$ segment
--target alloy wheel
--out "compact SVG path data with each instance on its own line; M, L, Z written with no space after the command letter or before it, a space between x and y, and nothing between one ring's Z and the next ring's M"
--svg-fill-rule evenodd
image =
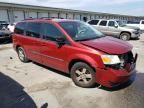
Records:
M82 68L78 69L75 71L76 79L79 83L87 84L92 80L92 76L90 72L85 68Z

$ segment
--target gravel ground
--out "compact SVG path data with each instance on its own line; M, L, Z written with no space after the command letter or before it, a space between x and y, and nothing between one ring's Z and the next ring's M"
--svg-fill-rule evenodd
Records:
M20 62L15 51L12 48L12 44L0 45L0 108L144 108L144 66L143 68L144 62L144 36L143 34L139 40L133 40L129 41L134 47L133 51L139 54L137 65L137 75L136 79L133 84L132 84L126 88L115 90L110 90L103 88L98 88L98 87L87 89L78 87L74 85L69 76L58 71L51 69L45 67L35 63L29 62L31 63L24 63Z

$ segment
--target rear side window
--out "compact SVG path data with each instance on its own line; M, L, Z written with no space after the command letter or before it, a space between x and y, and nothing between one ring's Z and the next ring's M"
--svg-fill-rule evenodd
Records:
M61 37L64 35L58 30L60 29L56 28L53 24L45 23L43 23L42 26L42 30L43 38L46 40L56 41L56 38Z
M106 26L107 22L108 21L101 21L99 25L104 26Z
M144 21L142 21L142 24L144 24Z
M24 31L26 23L24 22L20 22L22 23L18 23L15 28L14 33L22 35L24 35Z
M27 23L26 32L26 36L38 38L40 38L40 37L41 23L33 22L29 22L31 23Z
M108 26L113 27L115 26L115 22L113 21L109 21Z
M92 20L88 22L89 24L93 25L97 25L99 21L100 20Z

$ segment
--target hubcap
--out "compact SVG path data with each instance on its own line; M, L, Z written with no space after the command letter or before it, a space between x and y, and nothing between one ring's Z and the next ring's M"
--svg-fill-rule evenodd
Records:
M79 83L87 84L92 80L92 76L90 72L85 68L80 68L82 69L78 69L75 71L76 79Z
M19 58L23 61L25 56L23 50L21 49L20 48L18 52L19 54Z
M122 40L127 40L127 35L123 35L122 38Z

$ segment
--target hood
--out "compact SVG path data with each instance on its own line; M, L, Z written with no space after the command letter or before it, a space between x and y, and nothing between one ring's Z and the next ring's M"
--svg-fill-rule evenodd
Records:
M127 25L123 25L123 26L120 27L123 28L135 30L139 30L141 28L132 26Z
M81 41L80 43L87 46L92 48L97 49L106 53L111 54L119 54L117 55L121 54L126 53L131 50L132 50L132 45L130 45L130 44L126 42L115 38L110 37L106 36L108 37L104 37L97 39L85 41Z

